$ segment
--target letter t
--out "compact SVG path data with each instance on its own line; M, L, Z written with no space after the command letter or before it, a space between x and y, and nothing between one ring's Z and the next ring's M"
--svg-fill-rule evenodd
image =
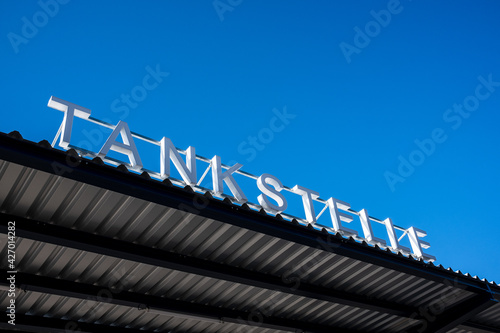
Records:
M48 103L48 106L54 109L61 111L65 113L64 118L62 124L62 130L61 137L59 145L63 148L67 149L70 143L72 128L73 120L74 116L84 119L88 119L91 113L91 110L53 96L52 95Z

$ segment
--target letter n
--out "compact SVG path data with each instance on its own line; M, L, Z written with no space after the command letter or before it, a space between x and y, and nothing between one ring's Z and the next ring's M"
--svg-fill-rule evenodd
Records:
M170 161L171 159L177 170L180 174L185 183L192 185L196 185L197 181L196 166L196 161L195 148L191 146L186 150L186 164L182 159L177 149L169 138L163 137L161 141L161 175L164 179L170 176Z

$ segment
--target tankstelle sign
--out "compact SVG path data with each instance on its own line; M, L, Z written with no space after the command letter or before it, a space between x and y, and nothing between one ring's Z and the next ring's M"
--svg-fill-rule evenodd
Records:
M138 172L146 171L153 177L159 179L169 178L179 185L189 185L196 191L202 192L206 190L199 185L211 169L212 179L212 188L208 189L215 197L228 197L233 201L241 204L246 203L251 207L257 209L263 208L267 212L271 214L279 214L289 219L295 218L301 222L321 225L330 231L383 247L429 261L434 261L436 257L423 252L431 245L421 239L427 235L425 231L412 227L406 229L394 225L390 218L380 220L368 215L366 209L355 211L351 209L350 204L334 198L321 199L316 191L297 185L291 188L284 186L278 178L272 175L265 173L259 176L255 176L241 170L242 165L238 163L228 166L221 163L221 157L216 155L210 159L196 155L195 148L190 146L185 150L177 149L169 138L165 137L158 141L130 131L128 124L120 120L117 125L112 125L91 117L91 110L53 96L48 101L48 107L64 112L64 117L53 144L53 147L60 135L59 146L65 149L73 148L83 156L98 156L108 163L115 164L123 163L131 170ZM83 119L111 129L111 133L98 153L92 152L71 144L71 136L75 117ZM160 147L160 159L159 172L150 171L145 169L141 160L139 152L135 143L136 138ZM259 205L249 202L242 189L234 177L237 174L255 179L260 193L257 198ZM284 191L292 193L301 197L304 209L305 219L285 214L288 206ZM375 236L372 226L372 222L384 224L389 244L385 240ZM349 223L353 221L353 216L357 216L362 227L363 235L359 235L357 231L346 227L343 223ZM202 176L198 178L196 165L198 160L209 164ZM169 167L172 162L182 179L180 180L171 177ZM128 162L107 156L112 150L128 158ZM325 211L329 212L330 218L327 223L317 221ZM314 207L314 202L319 202L325 205L320 213L316 214ZM411 248L401 245L400 241L407 235ZM224 193L224 184L228 188L231 194ZM402 231L402 235L397 236L396 230ZM181 154L185 154L185 159L181 158Z

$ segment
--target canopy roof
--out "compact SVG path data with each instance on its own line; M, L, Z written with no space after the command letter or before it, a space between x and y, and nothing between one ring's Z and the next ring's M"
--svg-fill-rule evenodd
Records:
M0 191L1 243L7 242L8 221L16 221L16 326L0 323L0 330L16 330L26 332L66 332L70 330L85 332L436 332L500 332L500 287L494 283L400 255L350 239L292 221L225 200L214 199L210 193L196 193L189 187L183 188L128 171L124 166L113 167L105 164L98 158L91 160L80 157L73 149L66 152L52 148L48 142L33 143L14 133L0 135ZM9 303L7 279L0 280L0 303L4 310ZM8 273L7 261L3 260L0 265L3 275ZM2 245L2 258L7 258L7 247Z

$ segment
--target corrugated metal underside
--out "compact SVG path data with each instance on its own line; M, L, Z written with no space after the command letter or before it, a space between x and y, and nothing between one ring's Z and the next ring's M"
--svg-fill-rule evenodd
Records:
M83 300L34 292L24 292L18 298L18 311L34 316L38 316L50 318L63 318L75 323L73 327L74 331L77 331L79 322L95 323L101 325L114 326L148 331L173 332L236 332L241 324L227 323L216 323L165 315L155 314L142 309L131 307L113 305L97 301L97 295L95 299ZM262 333L273 332L285 332L280 330L262 329L246 326L243 330ZM0 297L4 298L5 294L0 293Z
M169 207L8 162L2 161L0 165L0 212L6 213L135 244L268 275L272 277L287 277L291 280L418 309L438 301L442 312L472 297L472 293L452 285L447 285L326 251L319 246L315 248L299 244L211 219L176 208ZM94 252L19 237L17 242L16 259L17 270L24 273L101 287L111 292L118 288L126 291L212 307L293 320L360 332L401 332L416 326L419 322L411 317L404 317L297 295L291 292L268 289L165 268ZM126 306L100 300L20 290L17 299L17 311L21 314L153 331L192 332L235 332L242 328L254 332L281 332L281 330L228 322L216 322L170 315L153 313L139 306ZM494 327L500 327L498 306L494 306L474 317L473 321ZM5 292L0 292L0 307L5 308L8 300ZM6 248L2 247L2 259L7 257ZM0 267L6 270L6 261L1 261ZM458 328L448 332L463 332ZM2 244L6 237L2 234Z
M476 316L475 317L473 321L474 322L480 323L484 325L488 325L493 327L497 327L499 326L500 316L500 303L496 303L498 304L492 306L488 309L480 313ZM500 333L500 328L498 330Z

